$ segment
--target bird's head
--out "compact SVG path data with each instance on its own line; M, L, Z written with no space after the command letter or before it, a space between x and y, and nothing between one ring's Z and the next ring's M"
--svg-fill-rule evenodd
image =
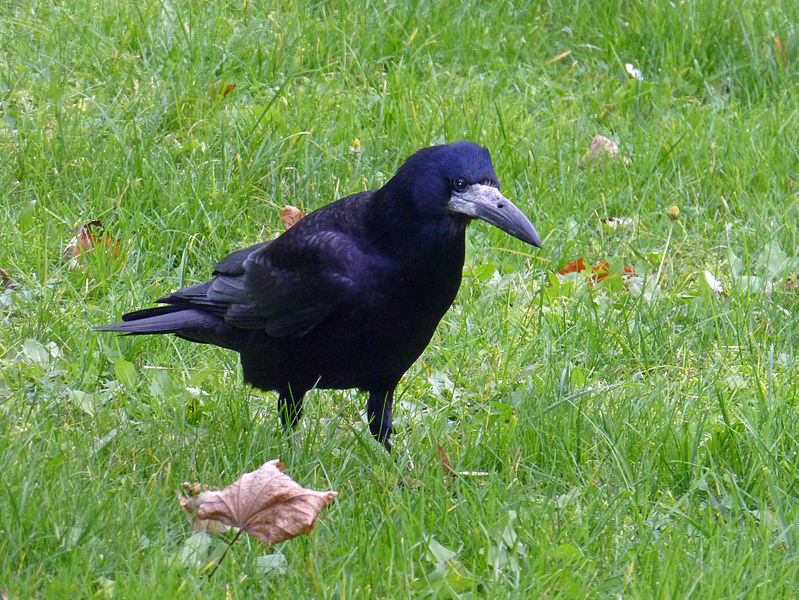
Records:
M535 228L521 210L502 195L488 149L468 141L454 143L421 149L408 158L386 187L401 191L411 202L415 211L427 217L436 217L464 225L473 219L481 219L495 226L516 238L541 248L541 239Z

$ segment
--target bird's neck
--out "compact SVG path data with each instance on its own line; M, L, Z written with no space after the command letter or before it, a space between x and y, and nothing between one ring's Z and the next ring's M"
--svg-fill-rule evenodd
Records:
M378 194L371 205L367 217L369 224L367 228L371 232L375 232L373 242L380 250L389 254L397 254L409 259L413 257L431 260L441 259L462 261L462 257L465 250L465 230L469 221L468 217L453 217L446 214L441 215L421 214L413 203L404 201L403 197L398 198L396 192L386 199Z

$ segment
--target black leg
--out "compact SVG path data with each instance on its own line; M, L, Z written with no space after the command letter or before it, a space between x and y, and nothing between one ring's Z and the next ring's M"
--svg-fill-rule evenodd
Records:
M392 410L393 396L394 388L387 390L371 390L367 404L367 413L370 430L373 436L378 442L382 443L390 454L392 446L390 439L392 431Z
M305 391L293 390L290 387L279 392L278 407L281 423L286 431L295 429L302 414L302 404Z

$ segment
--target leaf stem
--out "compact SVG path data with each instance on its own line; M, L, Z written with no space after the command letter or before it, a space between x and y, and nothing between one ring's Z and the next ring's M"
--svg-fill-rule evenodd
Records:
M217 561L214 567L208 575L208 580L210 581L213 575L217 570L221 564L230 549L240 536L243 530L242 528L239 528L235 536Z

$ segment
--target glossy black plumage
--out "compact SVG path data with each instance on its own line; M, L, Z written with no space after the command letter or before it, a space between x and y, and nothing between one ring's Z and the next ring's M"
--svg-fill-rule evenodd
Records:
M279 392L279 411L284 425L295 425L301 413L303 395L311 388L358 388L369 392L367 407L371 433L390 450L391 412L394 391L400 378L427 346L439 321L453 302L460 284L464 259L466 226L474 217L485 220L529 243L540 246L538 234L523 214L501 194L488 151L472 142L462 142L422 149L410 157L387 184L380 189L352 195L314 211L276 239L236 251L217 263L211 280L175 292L158 300L163 306L127 313L121 323L102 326L98 330L140 334L172 333L191 341L219 345L239 352L245 380L256 387Z

